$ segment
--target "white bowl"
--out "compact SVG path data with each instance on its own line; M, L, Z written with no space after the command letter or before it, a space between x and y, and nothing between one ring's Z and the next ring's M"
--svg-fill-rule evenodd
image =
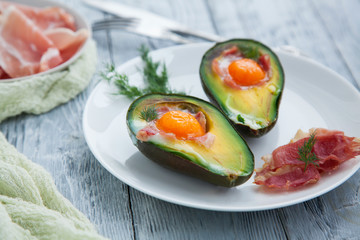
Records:
M61 3L49 0L9 0L13 3L17 3L30 6L43 8L46 7L51 7L53 6L62 8L74 17L77 30L82 28L87 29L89 33L88 37L84 43L79 49L70 59L63 63L57 66L46 71L35 74L30 75L21 77L8 79L4 79L0 80L0 83L19 81L28 79L29 77L38 76L54 72L65 69L67 67L77 59L83 52L86 46L91 38L91 28L89 24L85 19L85 18L75 11L66 5Z

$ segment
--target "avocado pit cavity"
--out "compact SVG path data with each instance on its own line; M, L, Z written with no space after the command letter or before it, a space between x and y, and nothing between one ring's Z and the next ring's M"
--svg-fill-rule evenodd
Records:
M245 54L240 51L238 47L232 46L225 50L217 57L213 59L212 65L212 69L219 77L224 83L230 87L237 89L245 89L261 85L262 84L270 79L271 72L269 67L270 63L269 55L265 54L261 55L257 54L255 59L249 58Z
M146 126L138 131L136 138L142 141L147 141L153 136L157 135L163 138L167 138L169 140L173 139L194 141L208 148L212 145L215 139L214 135L206 131L206 118L205 114L201 111L194 113L185 108L186 109L182 109L176 106L166 105L168 104L163 103L161 107L156 108L157 113L158 117L152 121L148 122Z

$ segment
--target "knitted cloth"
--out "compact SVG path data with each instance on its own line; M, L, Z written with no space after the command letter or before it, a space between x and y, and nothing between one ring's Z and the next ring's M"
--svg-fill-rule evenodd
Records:
M2 133L0 133L0 239L84 239L105 239L96 233L96 231L88 219L80 212L65 198L59 193L50 174L42 167L32 162L19 152L11 145L7 141Z

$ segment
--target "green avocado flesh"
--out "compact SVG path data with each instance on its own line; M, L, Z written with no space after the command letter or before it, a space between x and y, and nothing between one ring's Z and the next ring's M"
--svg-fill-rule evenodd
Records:
M247 144L234 128L223 114L214 106L208 102L194 97L179 95L148 94L135 100L128 109L127 118L127 124L130 136L135 146L148 158L166 167L209 182L216 185L230 187L240 185L250 178L254 169L254 156ZM141 141L136 137L139 130L150 124L141 118L141 111L147 108L154 107L158 109L165 106L172 110L176 110L185 111L194 115L200 111L205 115L206 121L206 134L210 133L215 136L213 143L209 146L205 146L196 141L189 139L168 138L159 133L150 136L147 140Z
M234 39L224 42L218 43L204 54L200 67L200 75L203 88L212 103L219 107L232 122L236 129L249 136L259 137L268 132L276 123L278 116L278 111L284 84L284 74L282 66L277 56L271 49L259 42L247 39ZM214 61L225 63L222 68L227 72L226 61L229 63L233 60L223 52L235 47L242 58L248 58L256 61L266 73L266 80L256 85L248 87L241 86L237 88L230 86L223 81L223 76L220 76L214 69L213 65ZM268 69L265 70L260 59L266 56L269 60Z

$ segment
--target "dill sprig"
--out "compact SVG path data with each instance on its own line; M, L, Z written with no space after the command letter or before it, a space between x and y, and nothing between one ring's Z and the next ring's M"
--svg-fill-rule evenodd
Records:
M140 118L148 122L152 121L156 119L157 119L158 115L157 111L155 106L148 106L150 107L145 107L140 113Z
M117 87L117 91L116 94L124 95L130 98L133 98L141 96L145 94L143 90L129 84L128 76L127 75L118 73L115 69L114 65L108 64L106 68L105 72L101 72L100 74L102 78L110 83L112 83Z
M131 99L150 93L173 93L184 94L183 92L175 91L170 88L168 82L168 74L167 70L166 65L159 62L154 61L149 55L149 48L142 44L138 50L140 54L142 60L144 64L142 71L144 80L146 87L140 88L136 86L130 85L129 80L127 75L118 73L116 70L114 65L110 64L107 65L105 71L101 72L100 75L102 78L110 83L113 83L117 90L116 94L124 95Z
M317 139L315 137L316 134L314 130L314 132L310 134L310 136L308 140L304 142L303 146L299 147L298 150L299 158L297 159L305 163L304 172L305 172L308 165L311 164L318 166L317 161L319 160L315 153L313 151L312 153L313 146L314 146Z
M173 91L169 88L168 83L168 76L167 69L165 64L162 64L162 68L160 74L157 73L160 66L160 62L154 62L152 58L149 55L149 49L144 45L140 45L142 46L138 49L140 53L141 59L143 60L144 64L143 73L144 79L148 84L148 91L152 93L160 92L161 93L173 93Z

